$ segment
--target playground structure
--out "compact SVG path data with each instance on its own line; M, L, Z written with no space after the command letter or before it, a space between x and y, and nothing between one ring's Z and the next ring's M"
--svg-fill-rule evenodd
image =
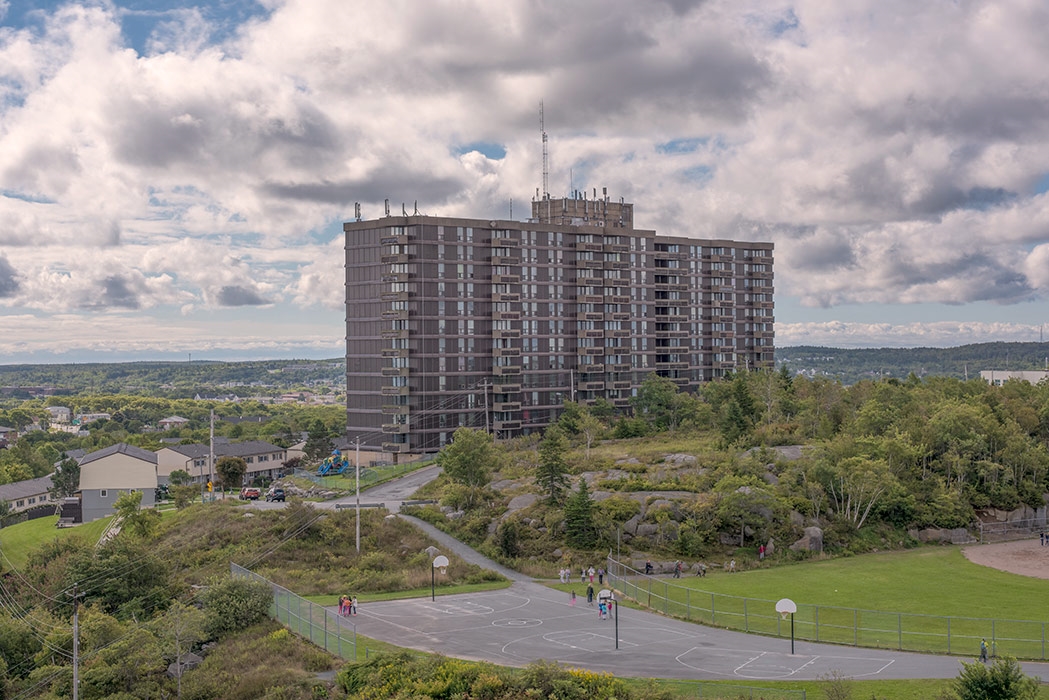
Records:
M324 460L317 470L317 475L322 476L338 475L344 473L350 464L347 458L342 455L339 449L335 449L329 457Z

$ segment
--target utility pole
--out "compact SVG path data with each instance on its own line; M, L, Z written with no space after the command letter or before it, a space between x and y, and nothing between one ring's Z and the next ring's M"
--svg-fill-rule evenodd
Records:
M72 688L72 696L73 700L78 700L79 696L79 637L78 614L78 596L77 585L74 584L72 596L73 598L73 645L72 668L73 673Z
M209 483L214 487L214 464L215 460L214 455L214 411L213 407L210 411L210 429L209 452ZM213 487L209 499L214 501L214 493Z
M356 439L355 470L356 478L356 550L359 555L361 548L361 529L360 520L361 516L360 509L360 440L359 435Z

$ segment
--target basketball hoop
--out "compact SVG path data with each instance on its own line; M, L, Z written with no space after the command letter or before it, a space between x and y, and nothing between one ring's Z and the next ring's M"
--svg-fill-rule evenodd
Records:
M786 620L790 617L791 613L785 610L781 610L780 613L781 619L785 621Z

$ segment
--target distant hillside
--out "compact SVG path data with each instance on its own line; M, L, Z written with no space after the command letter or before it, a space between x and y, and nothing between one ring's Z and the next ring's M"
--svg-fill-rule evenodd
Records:
M948 348L896 348L848 349L812 346L800 346L777 348L775 352L776 366L786 365L793 373L802 373L808 376L828 376L849 384L865 379L892 377L903 379L913 373L919 377L937 375L961 378L978 378L981 370L1043 370L1049 365L1049 342L999 342L974 344Z
M345 363L343 357L324 360L284 360L221 362L216 361L44 364L0 365L0 395L24 398L40 394L125 393L164 396L171 398L191 398L196 394L278 392L292 388L315 386L345 387Z

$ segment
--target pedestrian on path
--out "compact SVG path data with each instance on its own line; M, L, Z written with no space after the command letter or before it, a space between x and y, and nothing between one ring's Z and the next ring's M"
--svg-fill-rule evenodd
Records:
M588 605L592 607L593 605L594 593L594 589L592 584L587 586L586 593Z
M980 646L980 661L984 663L988 662L988 651L987 644L985 639L981 639Z
M591 565L588 570L589 579L590 583L593 583L595 574L595 569Z
M576 594L574 590L572 590L570 594L570 606L575 606L576 602Z
M355 595L350 599L349 610L351 615L356 616L358 611L358 600Z
M599 585L603 585L604 572L603 567L599 567L597 571L598 575L598 579Z

